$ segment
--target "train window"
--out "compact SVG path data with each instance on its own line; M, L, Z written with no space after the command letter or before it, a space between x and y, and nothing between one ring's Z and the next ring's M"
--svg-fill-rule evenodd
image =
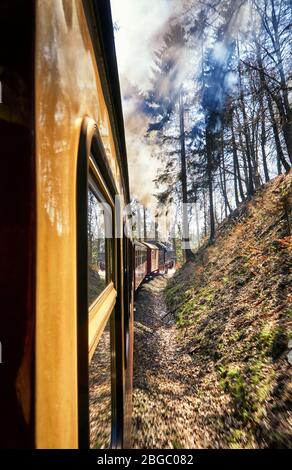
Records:
M111 231L112 217L111 208L95 185L91 178L88 190L88 301L90 305L97 299L111 280L112 275L111 268L112 249L111 248Z
M114 310L117 294L113 280L113 251L114 247L113 232L113 220L114 209L113 202L101 175L95 164L94 159L90 157L89 161L88 200L87 223L88 267L88 331L89 375L88 379L89 387L89 414L90 448L109 448L112 442L112 429L115 416L113 409L113 399L115 387L113 379L115 369L114 358L115 343L113 338L115 318Z
M89 403L90 425L90 448L109 448L111 443L111 424L112 420L111 411L111 344L110 325L111 319L109 319L99 341L91 361L89 371Z

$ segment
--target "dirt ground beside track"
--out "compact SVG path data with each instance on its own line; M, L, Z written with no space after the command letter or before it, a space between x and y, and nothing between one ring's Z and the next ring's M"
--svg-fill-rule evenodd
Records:
M173 316L167 312L163 292L170 274L157 277L142 286L136 302L135 327L134 385L133 402L133 447L146 449L165 448L217 448L226 446L222 424L225 411L228 407L228 397L222 393L216 378L216 372L212 373L212 365L206 362L203 366L195 362L190 356L181 351L179 333L176 327Z

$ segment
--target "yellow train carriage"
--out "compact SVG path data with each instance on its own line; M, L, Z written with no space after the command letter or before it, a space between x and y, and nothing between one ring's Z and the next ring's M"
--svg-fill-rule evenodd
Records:
M107 0L26 0L4 1L0 5L0 70L1 92L0 118L1 154L1 225L0 296L1 302L0 339L2 348L1 379L1 446L48 448L125 447L130 446L130 427L132 372L132 267L130 241L123 237L123 208L129 201L127 164L110 6ZM120 202L118 208L115 202L117 194Z

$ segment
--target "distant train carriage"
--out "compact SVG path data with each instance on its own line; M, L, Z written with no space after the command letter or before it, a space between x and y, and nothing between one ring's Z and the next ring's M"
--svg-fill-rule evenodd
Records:
M172 269L174 267L175 263L175 252L171 247L169 244L163 243L161 241L151 240L147 243L149 243L156 246L157 247L159 251L158 260L159 267L158 268L158 272L164 274L162 273L167 273L168 269Z
M147 274L147 248L144 244L137 241L136 240L133 244L134 248L135 270L134 283L134 287L135 291L137 290L145 278Z
M158 257L158 272L163 274L167 272L168 267L167 266L167 257L168 247L164 244L161 242L155 241L151 243L158 247L159 252Z
M157 246L151 243L145 242L144 243L145 247L146 245L147 251L147 276L149 276L160 273L159 272L159 250Z

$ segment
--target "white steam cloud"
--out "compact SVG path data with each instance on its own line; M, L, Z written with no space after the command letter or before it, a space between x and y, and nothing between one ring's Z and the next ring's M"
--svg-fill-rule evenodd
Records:
M153 54L156 49L163 34L163 30L169 19L172 12L173 0L157 0L153 1L145 0L111 0L113 19L119 29L116 32L116 45L119 68L121 76L125 76L132 84L139 85L139 88L145 91L151 86L150 78L151 74L151 67L153 60Z
M169 20L174 11L174 0L157 0L150 2L146 0L111 0L113 18L116 28L115 37L121 87L125 125L127 149L129 164L129 172L131 195L144 204L153 204L156 200L153 195L157 190L153 181L161 164L155 156L155 149L145 137L148 125L149 124L142 108L143 104L143 98L139 91L144 92L151 87L151 79L154 56L154 52L158 49L163 40L164 31Z

